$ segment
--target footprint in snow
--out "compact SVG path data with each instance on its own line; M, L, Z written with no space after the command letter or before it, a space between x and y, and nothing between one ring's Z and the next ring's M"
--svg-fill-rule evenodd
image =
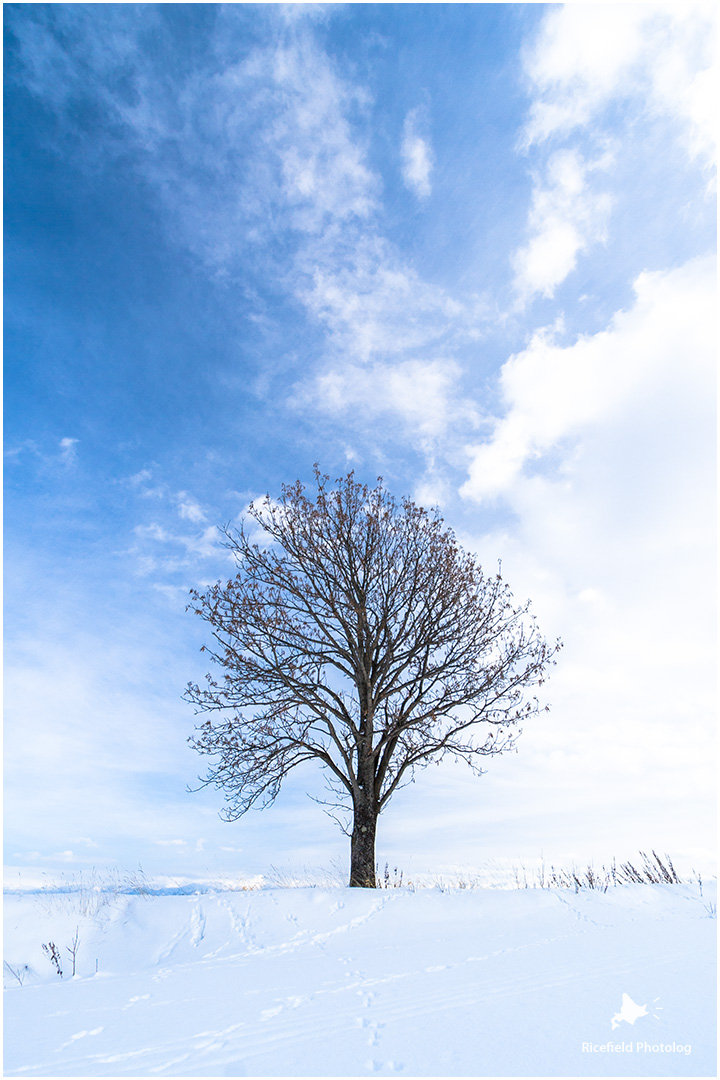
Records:
M105 1029L101 1026L89 1031L83 1030L71 1036L69 1040L56 1049L57 1053L70 1046L79 1039L89 1036L94 1036L99 1034Z
M130 1008L139 1001L146 1000L150 999L150 994L144 994L131 997L128 1001L126 1005L123 1006L123 1010L126 1010Z

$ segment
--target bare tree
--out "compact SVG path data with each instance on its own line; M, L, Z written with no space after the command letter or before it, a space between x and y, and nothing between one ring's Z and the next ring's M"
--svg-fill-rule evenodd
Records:
M561 643L550 646L542 639L527 604L517 607L499 572L487 577L474 556L463 551L437 511L429 512L405 498L399 504L379 482L373 490L355 480L353 472L334 484L315 467L317 493L310 499L301 483L283 487L280 499L250 505L249 517L264 530L266 544L253 543L245 528L222 530L237 562L237 576L200 594L193 590L190 608L209 623L216 643L207 650L222 674L217 679L208 674L205 689L189 683L186 698L212 717L199 726L190 744L213 761L202 784L221 788L228 804L223 816L232 821L254 806L273 802L288 771L303 762L314 759L326 770L336 801L352 814L350 886L375 887L376 820L400 785L412 779L415 771L448 754L465 761L479 774L481 757L507 751L519 733L519 723L541 708L526 690L541 683Z

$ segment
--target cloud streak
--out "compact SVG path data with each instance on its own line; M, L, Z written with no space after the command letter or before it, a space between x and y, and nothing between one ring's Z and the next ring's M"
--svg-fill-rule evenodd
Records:
M351 423L366 426L376 418L397 418L430 455L441 439L446 438L450 427L456 424L475 426L479 421L474 405L460 397L457 387L462 373L453 361L434 360L426 362L407 360L393 365L378 363L366 366L347 366L341 371L332 371L318 378L313 390L315 405L331 414L350 419Z
M401 149L403 178L407 187L420 199L425 199L431 194L432 188L430 178L434 163L432 150L428 137L420 133L421 126L420 109L413 109L408 114L404 122Z

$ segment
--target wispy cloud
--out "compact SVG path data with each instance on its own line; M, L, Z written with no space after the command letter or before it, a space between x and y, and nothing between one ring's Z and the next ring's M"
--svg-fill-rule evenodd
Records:
M44 466L55 470L58 465L65 466L73 465L77 461L78 455L77 448L80 439L73 437L64 437L58 441L50 443L47 438L39 442L34 439L23 440L19 445L4 447L4 459L10 464L19 464L27 457L33 458Z
M272 126L267 149L282 161L282 213L290 212L292 223L303 234L285 283L327 335L326 357L298 390L300 399L326 413L342 413L350 406L375 412L371 404L384 394L384 413L395 415L421 438L444 427L447 403L458 391L451 385L462 375L459 366L446 360L457 344L479 337L487 318L487 307L479 297L455 298L438 285L424 280L380 229L381 183L367 164L365 127L349 122L367 107L368 93L342 76L313 39L305 36L271 55L269 71L275 84L283 89L280 111ZM420 135L421 111L410 112L404 128L405 172L417 194L429 194L430 146ZM431 417L424 389L431 382L438 388L441 371L442 388ZM407 380L409 371L418 378L414 389ZM358 365L370 365L364 374Z
M198 502L185 492L179 492L176 497L178 504L178 511L180 518L197 524L206 521L206 516Z
M368 106L369 99L363 90L342 79L310 35L303 33L285 47L256 54L254 63L272 79L279 107L270 128L272 150L278 156L281 166L282 190L296 228L316 235L330 224L368 218L374 210L379 189L378 179L367 166L363 147L359 145L349 122L349 114Z
M77 438L67 437L61 439L59 443L60 451L60 459L63 464L69 465L74 463L77 458L77 452L76 447L79 441Z
M208 559L217 559L221 553L220 534L216 526L207 524L208 514L199 501L186 490L175 490L157 475L160 470L154 465L143 468L120 482L133 498L136 515L145 516L149 504L152 508L153 520L147 520L135 525L132 531L132 544L122 553L132 560L136 571L142 576L154 578L153 588L167 597L175 607L184 605L190 585L185 582L186 577L196 586ZM167 581L168 576L182 574L182 582Z
M480 298L470 298L470 302L461 302L436 285L425 281L399 255L381 234L365 231L340 238L334 235L304 252L298 264L302 274L297 283L298 293L311 315L328 329L335 354L351 360L367 362L378 356L398 356L408 351L431 347L441 343L445 352L449 343L479 337L487 318L487 308Z
M422 125L422 113L417 107L409 112L404 122L401 152L403 163L402 173L406 186L421 199L427 198L431 192L430 176L433 166L433 154L429 139L424 131L421 135Z
M390 415L398 418L421 445L430 451L447 432L451 424L476 425L478 418L474 405L461 398L458 389L462 370L452 361L438 359L430 361L407 360L394 364L376 363L368 366L346 365L341 371L332 371L318 378L313 390L315 404L325 411L366 425L375 418Z
M155 522L147 525L139 525L134 528L135 543L127 553L135 558L141 574L148 575L160 572L167 574L183 570L196 570L199 561L211 558L217 558L221 553L220 535L216 526L209 526L199 532L189 534L172 531Z
M447 414L451 402L459 400L460 367L449 359L457 345L480 337L487 318L487 306L480 297L454 297L438 285L424 280L382 232L379 223L381 185L368 165L362 126L350 124L350 117L365 108L368 94L339 75L328 56L307 36L272 55L271 75L283 91L281 112L273 124L268 149L282 161L282 191L285 208L302 237L286 277L287 286L304 305L310 318L327 331L326 357L295 392L294 397L328 415L342 415L349 409L375 416L382 397L384 414L395 414L423 447L430 434L447 430ZM431 158L429 143L420 136L420 110L411 112L404 127L405 171L417 194L428 195ZM430 405L429 385L438 393Z

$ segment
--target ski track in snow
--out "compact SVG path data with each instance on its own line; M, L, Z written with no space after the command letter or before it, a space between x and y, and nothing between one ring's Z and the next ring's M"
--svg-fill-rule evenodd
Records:
M281 889L190 896L122 897L108 918L80 920L71 910L47 912L29 895L6 898L6 958L13 966L28 963L33 973L23 986L6 982L5 1074L9 1076L393 1076L682 1076L710 1076L714 1068L714 922L708 900L693 886L628 886L600 893L547 890L389 891ZM69 942L79 923L78 977L58 980L41 954L42 941ZM692 1045L692 1053L583 1053L581 1045L624 1041ZM618 1011L623 992L648 1006L648 1014L611 1032L610 1019Z

